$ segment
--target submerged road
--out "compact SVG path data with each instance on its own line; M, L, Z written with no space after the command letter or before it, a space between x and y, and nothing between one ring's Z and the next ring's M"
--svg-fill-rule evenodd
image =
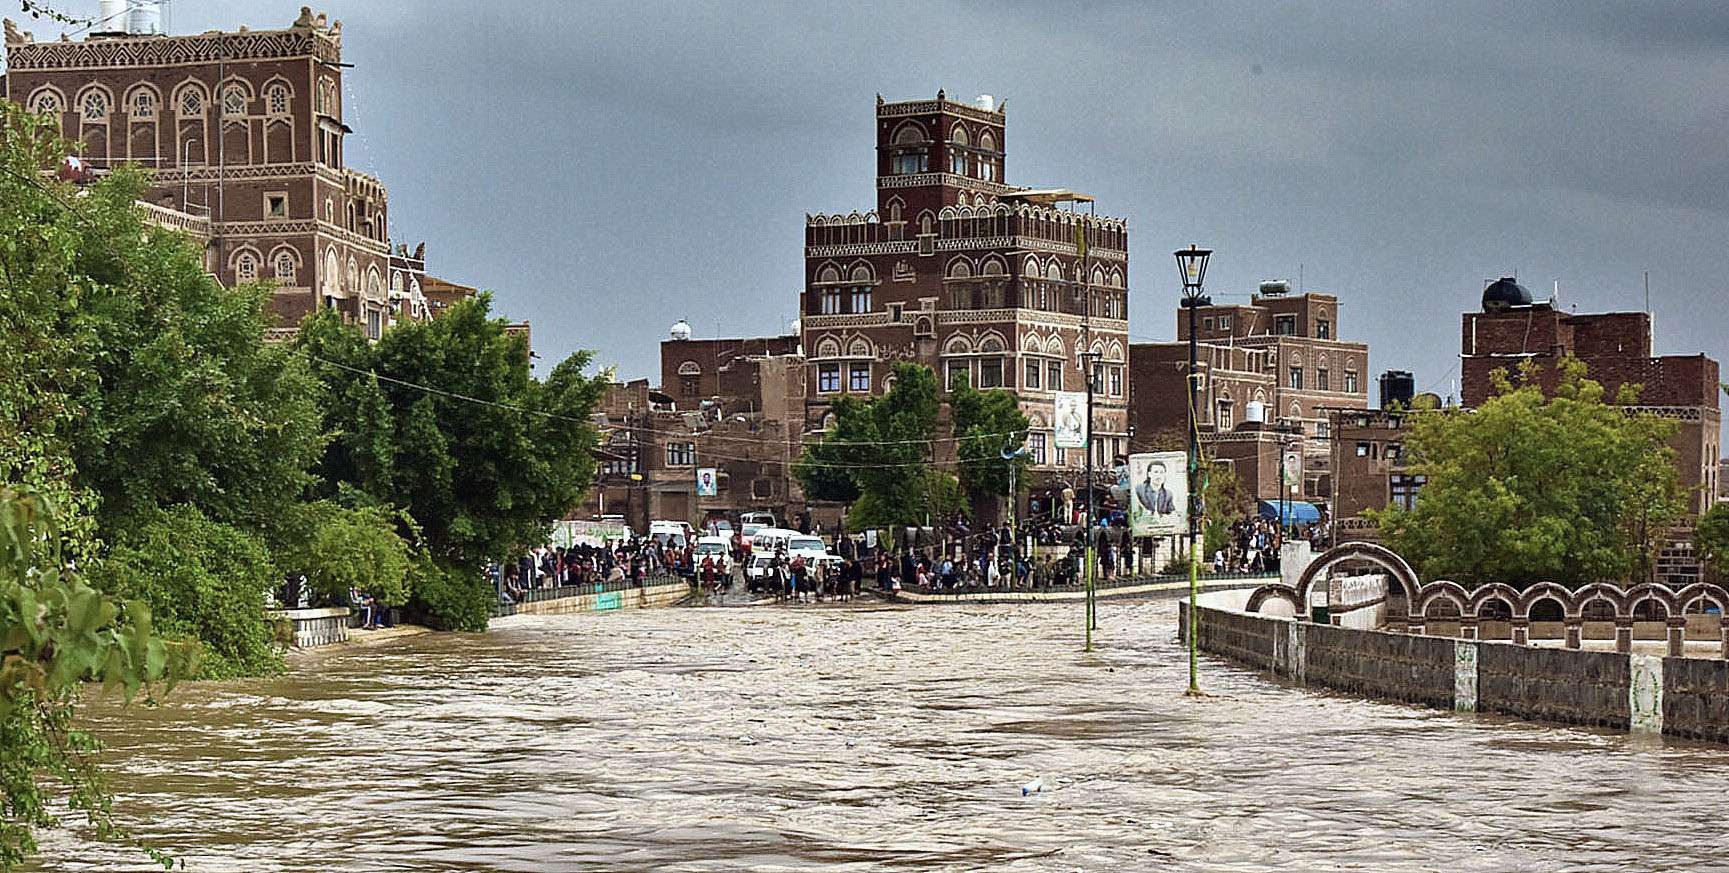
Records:
M316 656L279 679L186 685L161 709L97 707L97 730L111 745L127 817L142 835L196 871L916 869L1290 871L1697 871L1729 869L1721 839L1729 750L1677 741L1465 716L1292 689L1208 658L1202 668L1210 700L1183 699L1187 661L1174 639L1174 602L1102 603L1098 652L1081 655L1078 605L905 608L872 604L663 610L501 620L486 636L432 635ZM48 838L45 870L153 869L140 856L58 834ZM1046 791L1023 798L1018 787L1039 776Z

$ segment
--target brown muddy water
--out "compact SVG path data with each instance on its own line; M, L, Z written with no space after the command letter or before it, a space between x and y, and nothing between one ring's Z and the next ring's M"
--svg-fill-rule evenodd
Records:
M1080 654L1079 605L890 608L870 605L657 610L503 620L486 636L433 635L319 655L278 679L182 687L160 710L97 708L97 728L111 745L126 815L140 833L196 871L720 870L1669 871L1729 870L1721 832L1729 804L1729 749L1468 716L1296 690L1211 659L1202 662L1209 700L1183 699L1187 661L1174 639L1174 603L1102 603L1098 652ZM48 838L42 870L151 870L134 852L92 846L62 832ZM1019 786L1038 776L1047 789L1023 798Z

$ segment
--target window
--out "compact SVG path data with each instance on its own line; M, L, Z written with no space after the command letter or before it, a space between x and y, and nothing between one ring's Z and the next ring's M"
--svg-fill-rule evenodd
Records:
M1233 413L1233 402L1229 400L1219 400L1217 404L1218 410L1216 420L1216 429L1220 431L1228 431L1234 426Z
M1426 481L1426 477L1421 475L1412 475L1396 474L1389 477L1392 504L1406 511L1414 509L1418 499L1419 492Z
M1229 315L1220 315L1218 318L1218 328L1224 330L1230 330L1233 318Z
M292 284L295 278L296 266L293 254L287 251L282 251L277 253L274 259L274 275L277 280L286 284Z
M957 150L951 149L951 173L958 175L967 175L967 160L965 154Z
M189 87L181 93L178 110L181 115L192 116L202 115L203 109L203 94L196 88Z
M82 116L85 121L94 122L105 122L108 112L108 96L100 91L93 91L85 95L82 105Z
M1324 421L1316 423L1316 436L1322 438L1330 438L1330 422Z
M224 88L222 95L222 102L223 114L232 116L246 114L247 95L241 85L231 84Z
M1344 381L1343 390L1348 393L1358 393L1358 376L1356 372L1348 370L1344 374Z
M819 291L820 314L839 314L841 310L841 292L837 289L830 288Z
M382 311L375 309L368 309L366 313L366 326L367 335L370 339L377 340L382 336L383 322L383 315Z
M1390 443L1386 446L1384 457L1389 460L1398 460L1402 454L1402 445L1398 443Z
M895 324L901 323L903 319L904 309L903 304L888 304L889 319L890 323Z
M950 360L945 363L946 371L945 384L948 390L954 390L964 382L970 383L970 369L969 362L964 360Z
M1123 396L1124 390L1124 369L1120 366L1113 366L1109 368L1110 396Z
M861 286L851 289L851 312L856 314L861 313L867 313L872 311L872 288L868 286Z
M1052 391L1063 391L1063 377L1064 367L1062 363L1053 361L1047 364L1046 375L1046 389Z
M43 92L37 96L33 106L33 111L38 114L45 114L52 115L61 112L61 100L58 94L51 92Z
M918 152L908 152L895 154L891 160L891 173L895 175L910 175L928 172L928 153L923 151Z
M867 393L871 390L871 365L867 362L851 362L849 366L848 390L852 392Z
M689 466L695 464L695 452L694 443L688 442L669 442L666 447L666 460L668 466Z
M773 496L773 479L759 478L752 481L752 496L756 498L769 498Z
M276 219L287 219L287 195L283 193L271 193L266 195L265 202L265 213L267 218Z
M132 116L139 119L148 119L154 117L156 110L156 95L148 90L139 89L133 93L131 112Z
M1213 330L1215 326L1215 318L1211 316L1201 318L1202 326L1206 330Z
M1047 464L1047 434L1035 432L1029 435L1029 442L1033 465L1042 465Z
M970 287L962 285L950 287L950 300L949 304L951 309L972 309L972 292Z
M1303 389L1303 369L1300 367L1291 367L1289 370L1289 388L1297 390Z
M273 115L285 115L289 113L289 98L287 86L279 84L273 84L266 89L266 101L268 112Z
M1001 286L989 285L980 289L980 296L979 308L1000 308L1003 304L1003 294Z
M998 388L1003 386L1004 373L1003 362L1002 358L984 358L979 361L979 388Z
M235 272L237 280L241 282L249 282L257 279L259 263L257 256L249 252L243 252L237 256L235 263Z
M1296 319L1295 315L1288 314L1286 315L1276 315L1274 319L1274 335L1295 335L1296 331Z
M1024 367L1023 389L1039 390L1041 381L1041 362L1035 359L1026 359Z
M1355 457L1364 458L1369 456L1369 443L1365 442L1357 442L1355 446Z
M1316 323L1316 337L1320 339L1331 339L1331 325L1329 320L1322 319L1318 319Z
M1329 383L1329 371L1325 368L1318 368L1316 372L1315 385L1316 389L1322 391L1330 390Z
M986 181L996 181L996 168L994 162L989 160L981 160L979 164L979 177Z
M818 365L818 391L824 393L836 392L840 390L840 371L839 364L828 363Z

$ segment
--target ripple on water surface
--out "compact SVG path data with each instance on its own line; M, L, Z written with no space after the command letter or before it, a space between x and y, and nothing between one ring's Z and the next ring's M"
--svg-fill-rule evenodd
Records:
M99 708L93 715L119 769L124 811L139 833L199 871L898 869L1116 870L1649 871L1729 869L1717 843L1729 750L1445 713L1289 688L1211 659L1202 665L1210 699L1185 700L1186 658L1173 639L1174 603L1104 603L1097 653L1080 655L1079 610L1050 605L909 609L871 607L680 609L509 619L484 636L433 635L322 656L275 680L184 685L161 710ZM51 833L43 870L152 869L130 853ZM1018 786L1039 775L1046 792L1022 798Z

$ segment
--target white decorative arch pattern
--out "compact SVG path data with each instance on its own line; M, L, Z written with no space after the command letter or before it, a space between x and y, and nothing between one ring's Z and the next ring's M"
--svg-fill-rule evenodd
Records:
M951 336L944 344L944 354L955 355L971 354L974 350L970 339L964 335L958 334Z
M973 274L971 262L964 256L958 255L951 259L946 268L946 278L955 279L971 278Z
M32 91L26 104L32 112L39 114L56 114L65 110L67 105L63 92L53 85L42 85Z

